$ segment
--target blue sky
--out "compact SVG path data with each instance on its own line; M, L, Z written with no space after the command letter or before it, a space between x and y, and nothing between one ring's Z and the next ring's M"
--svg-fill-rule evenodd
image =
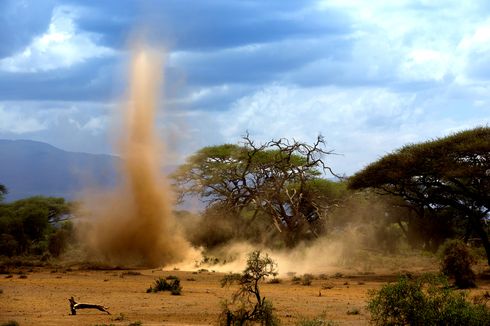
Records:
M170 164L180 163L185 156L206 145L237 142L247 130L258 142L280 137L312 142L319 133L325 137L328 149L340 154L326 159L336 173L352 174L370 162L403 145L447 135L456 131L489 124L490 118L490 1L425 1L363 1L345 0L323 1L288 1L171 0L153 1L0 0L0 138L43 140L66 150L96 153L118 153L114 145L117 116L125 100L130 39L137 31L144 30L149 43L165 48L164 86L157 125L159 133L168 144Z

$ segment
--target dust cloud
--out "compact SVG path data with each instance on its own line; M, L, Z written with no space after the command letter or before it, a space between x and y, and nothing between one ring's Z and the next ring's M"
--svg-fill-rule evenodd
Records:
M263 241L268 235L265 227L262 232L257 229L250 233L242 230L239 235L229 231L237 229L237 225L227 225L227 216L213 215L211 220L204 220L204 224L199 224L199 216L188 217L186 233L192 243L204 239L213 248L203 249L201 254L196 254L190 259L172 266L183 270L206 269L218 272L241 272L245 267L248 254L256 249L268 254L277 264L280 276L309 273L314 274L330 273L340 271L359 273L363 273L386 270L397 270L405 268L412 262L406 259L405 255L396 256L397 247L403 247L403 236L400 229L394 223L399 215L408 214L394 207L392 203L380 198L369 196L365 197L351 196L342 205L331 211L324 221L327 233L316 239L302 242L293 248L272 248L269 241ZM212 246L215 242L211 240L224 241L221 245ZM393 257L392 262L386 257ZM262 237L256 237L259 232ZM403 258L403 262L397 259Z
M106 263L119 264L127 266L136 266L155 267L182 261L191 250L190 246L177 230L172 212L173 202L169 186L162 173L162 162L160 161L162 145L158 140L154 128L158 94L161 82L162 60L157 51L140 47L133 51L130 78L130 102L122 108L124 114L123 127L120 132L119 143L121 156L120 177L119 186L111 192L105 192L89 189L83 199L82 215L90 221L81 233L91 258L101 260Z

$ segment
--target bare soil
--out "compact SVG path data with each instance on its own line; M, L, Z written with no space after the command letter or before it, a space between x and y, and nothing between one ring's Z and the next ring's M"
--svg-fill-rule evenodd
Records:
M216 325L220 309L220 302L230 297L235 288L221 288L219 282L223 274L213 272L145 270L118 270L96 271L90 270L36 268L15 271L12 275L0 275L0 324L13 319L21 325L126 325L139 321L144 325ZM335 275L331 273L327 275L317 275L309 286L293 283L290 276L282 278L279 284L264 284L262 288L263 295L272 301L282 324L293 325L303 318L314 318L320 316L324 319L333 321L340 325L368 325L369 315L365 308L369 289L379 289L385 283L396 280L396 273L377 274L372 273ZM145 293L157 277L164 277L174 275L180 278L183 288L182 295L174 296L167 292ZM68 299L73 295L78 302L100 304L109 308L111 315L95 310L81 310L74 316L70 315ZM490 280L479 279L478 289L472 290L471 296L490 290Z

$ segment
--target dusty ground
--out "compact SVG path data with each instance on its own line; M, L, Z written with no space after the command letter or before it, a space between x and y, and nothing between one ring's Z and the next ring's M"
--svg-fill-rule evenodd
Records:
M132 276L123 270L91 271L71 269L36 268L30 269L23 268L26 278L17 271L9 275L0 275L0 322L15 320L21 325L126 325L138 321L145 325L212 325L216 323L221 301L231 296L234 288L221 288L219 282L223 274L211 272L196 272L149 270L132 271ZM263 284L263 295L272 301L283 324L293 325L302 318L311 318L319 316L342 325L363 325L368 323L369 317L365 307L369 289L375 289L388 282L396 279L396 273L387 273L383 275L376 273L350 274L336 275L331 273L321 277L324 279L315 278L310 286L292 283L290 276L284 276L279 284ZM183 287L182 296L172 296L169 292L145 293L147 289L158 276L176 275L181 279ZM68 299L72 295L80 302L101 304L108 307L112 315L108 315L96 310L82 310L75 316L69 315ZM490 280L480 280L478 289L472 292L478 293L490 290ZM347 314L357 310L359 314Z

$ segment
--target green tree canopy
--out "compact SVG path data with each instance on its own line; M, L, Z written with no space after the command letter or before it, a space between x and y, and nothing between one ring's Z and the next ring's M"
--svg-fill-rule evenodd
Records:
M21 254L27 253L35 246L46 241L49 233L53 230L50 226L50 221L56 221L63 214L68 213L70 208L63 198L58 198L37 196L20 200L14 202L0 205L0 233L1 239L0 244L0 248L4 252L10 255ZM44 250L41 247L40 251Z
M273 140L262 145L256 145L247 135L241 145L227 144L203 148L193 155L176 172L173 176L180 196L196 195L208 204L208 208L219 207L231 218L245 218L243 226L251 223L259 216L267 218L282 235L287 244L292 245L298 241L298 235L305 231L314 235L321 232L321 206L326 204L325 191L333 182L320 178L325 170L332 171L324 164L323 156L331 153L323 149L324 142L320 135L313 145L283 139ZM331 190L334 195L337 190Z
M480 127L473 129L456 133L450 136L417 144L411 144L383 157L349 178L348 185L350 189L376 188L383 193L399 196L412 205L417 211L420 216L428 218L449 210L465 220L467 236L474 232L480 237L486 250L489 264L490 264L490 244L488 238L486 224L490 209L490 127Z

